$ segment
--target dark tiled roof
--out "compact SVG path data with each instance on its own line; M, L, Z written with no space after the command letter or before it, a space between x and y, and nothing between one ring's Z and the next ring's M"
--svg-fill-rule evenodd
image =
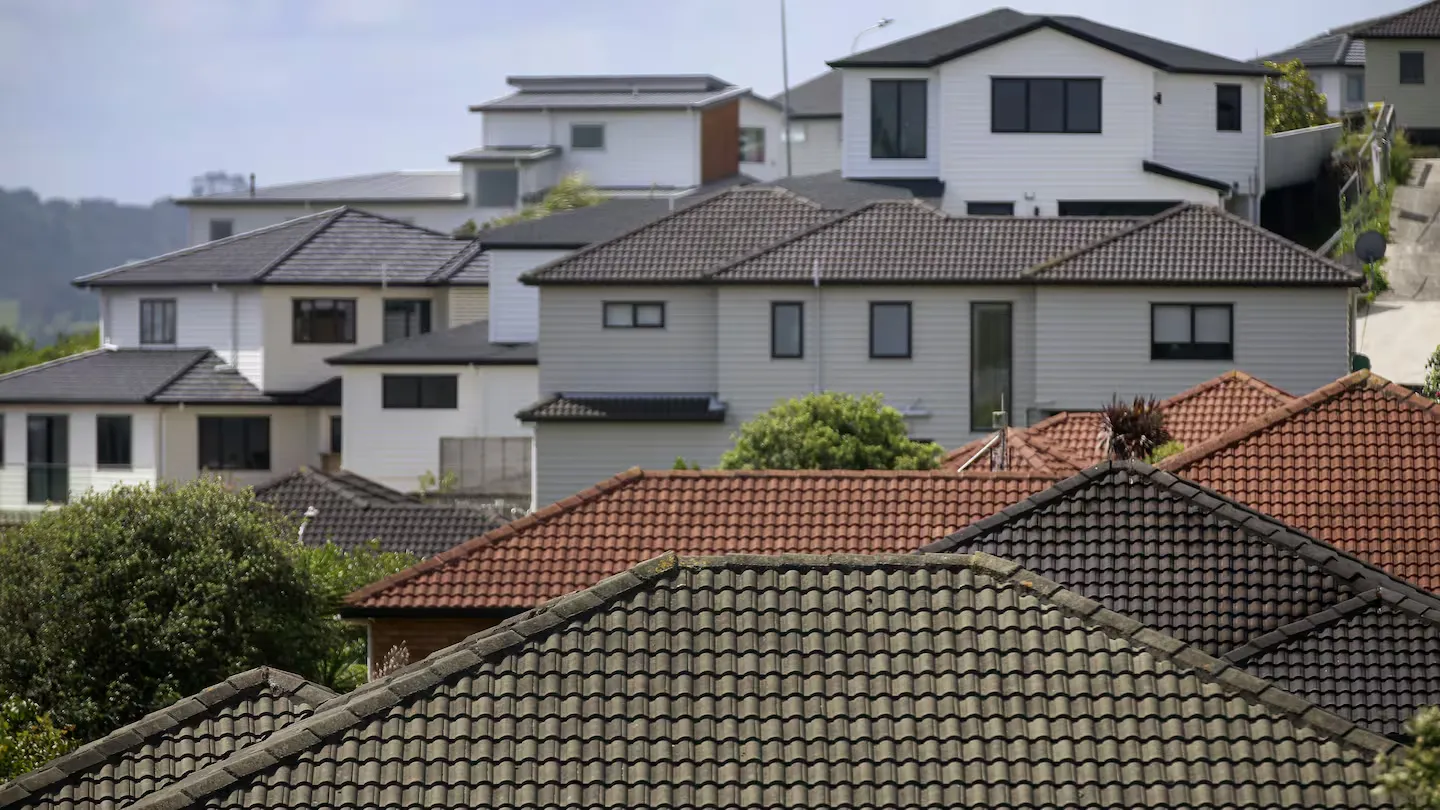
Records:
M271 394L272 399L278 403L330 407L342 407L343 381L338 375L307 389L291 393L275 393Z
M85 745L46 764L43 768L0 786L0 807L64 810L102 810L128 804L165 787L308 716L335 693L287 672L264 667L244 672Z
M1440 404L1363 370L1274 409L1223 434L1161 462L1161 467L1223 492L1432 591L1440 590L1440 455Z
M1440 38L1440 0L1430 1L1390 16L1371 21L1363 27L1353 32L1356 36L1363 38Z
M724 404L717 401L713 394L653 394L649 395L627 394L562 394L547 398L528 407L516 416L523 421L603 421L607 422L628 421L654 422L669 421L723 421L726 411Z
M82 277L74 282L80 286L175 284L200 284L305 283L415 284L436 283L436 274L467 247L467 243L444 234L352 208L337 208Z
M472 112L508 110L577 109L673 109L702 108L749 93L747 88L729 87L714 90L642 92L620 91L566 92L540 92L520 91L504 97L469 107Z
M211 203L230 205L238 204L287 202L306 203L409 202L462 202L465 198L461 186L461 171L391 171L329 179L257 187L253 195L247 190L186 198L177 201L184 204Z
M417 498L348 472L329 474L304 468L256 488L256 498L300 520L312 506L319 512L305 523L304 541L317 544L329 541L348 549L376 539L383 550L412 553L424 557L432 556L494 529L504 520L494 512L466 506L421 503Z
M976 16L831 62L831 67L931 67L1041 28L1053 29L1168 72L1234 75L1266 75L1261 67L1072 16L1027 14L1007 8L998 8Z
M203 357L172 382L150 397L149 401L160 403L204 403L208 402L268 404L276 402L276 398L266 394L215 354L206 351Z
M557 213L544 217L481 230L478 239L486 248L532 248L575 249L623 235L681 207L682 197L674 201L653 199L612 198L593 206Z
M843 177L840 170L818 174L787 177L764 185L778 187L795 193L827 209L837 210L849 210L877 200L908 200L918 197L911 189L898 185L848 179Z
M121 349L117 350L97 349L0 375L0 402L21 403L95 402L100 403L144 403L205 358L213 355L206 349L160 350Z
M1440 616L1440 600L1325 543L1222 496L1140 462L1104 462L923 549L927 551L985 552L1012 559L1042 575L1064 582L1089 597L1217 656L1240 648L1293 623L1319 620L1350 598L1377 588ZM1425 702L1397 705L1396 700L1431 696L1427 685L1440 681L1440 658L1423 667L1380 674L1374 669L1328 670L1335 699L1372 692L1391 692L1379 700L1395 714L1418 711ZM1361 723L1366 715L1366 704L1324 703L1325 707ZM1315 675L1303 669L1273 674L1287 683ZM1394 678L1413 678L1425 689L1392 689ZM1399 733L1399 723L1371 728L1378 733Z
M485 162L491 161L508 162L529 162L544 159L558 154L561 150L559 146L540 145L538 146L483 146L467 150L450 156L449 160L456 162L476 161Z
M818 223L834 215L813 202L782 189L739 187L664 216L610 241L599 243L527 273L523 279L537 283L638 282L642 283L697 280L708 270Z
M666 554L580 593L563 597L359 689L286 732L157 793L133 810L179 807L231 808L428 806L743 807L1282 807L1368 807L1384 803L1370 792L1376 754L1397 752L1396 744L1009 562L989 556L679 558Z
M1360 286L1362 277L1341 265L1254 224L1212 206L1193 204L1179 206L1029 270L1027 275L1036 280L1078 283L1268 284L1303 284Z
M1318 36L1287 49L1259 58L1256 62L1273 62L1279 64L1284 64L1297 59L1306 67L1352 66L1363 67L1365 63L1364 41L1344 32L1332 32Z
M843 86L842 73L838 70L831 70L789 89L789 102L792 119L841 117L843 109ZM786 99L783 92L773 97L772 101L783 105Z
M906 552L933 541L1054 483L1055 478L1009 473L964 476L917 472L869 471L647 471L631 470L350 595L346 602L357 616L376 610L526 609L543 600L579 589L670 549L687 554L808 552L873 554Z
M536 345L532 344L498 344L489 342L489 324L486 320L468 323L445 331L427 333L385 343L340 355L326 360L333 365L345 365L428 364L432 365L463 364L488 365L535 365L537 361Z

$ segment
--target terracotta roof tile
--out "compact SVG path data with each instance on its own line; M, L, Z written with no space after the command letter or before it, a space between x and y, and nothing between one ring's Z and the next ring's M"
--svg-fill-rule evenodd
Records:
M1363 370L1270 411L1226 433L1164 461L1161 466L1210 487L1328 541L1428 590L1440 590L1440 404Z
M906 552L940 538L1052 484L1056 478L1010 473L942 476L931 472L765 471L630 471L435 557L407 571L351 594L347 601L354 614L368 609L419 608L432 609L527 608L543 600L582 588L638 562L670 550L685 554L765 553L863 553Z

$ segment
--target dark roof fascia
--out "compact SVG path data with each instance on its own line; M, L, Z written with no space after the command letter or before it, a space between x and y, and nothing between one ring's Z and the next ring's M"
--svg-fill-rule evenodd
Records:
M800 120L841 120L844 114L838 113L792 113L789 117L791 121Z
M160 407L171 403L158 403L151 401L148 397L144 399L125 399L98 397L91 397L67 399L16 397L0 398L0 404L10 405L14 404L54 406L58 408L75 405L156 406Z
M349 619L397 619L408 618L431 619L458 618L503 619L525 612L529 607L505 608L473 608L371 607L344 605L337 611L341 617Z
M588 246L590 242L550 242L498 243L485 242L482 235L479 240L486 250L578 250Z
M1178 169L1151 160L1142 160L1143 171L1214 189L1221 192L1233 192L1234 188L1231 184Z

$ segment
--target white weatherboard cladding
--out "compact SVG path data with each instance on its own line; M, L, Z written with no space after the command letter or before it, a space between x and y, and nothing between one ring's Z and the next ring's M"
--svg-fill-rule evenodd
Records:
M720 456L730 445L734 425L728 423L619 423L549 422L536 425L535 455L536 485L536 504L542 507L592 486L631 467L650 469L670 469L678 456L707 468L716 467Z
M1348 372L1349 289L1341 288L1041 287L1036 291L1037 405L1061 410L1094 410L1117 396L1151 395L1165 398L1232 369L1244 371L1294 394L1304 393L1334 381ZM1234 359L1225 361L1151 360L1151 303L1233 303Z
M416 490L420 475L440 472L440 442L441 438L532 436L531 428L514 417L517 412L538 399L537 370L534 366L403 366L346 366L343 375L343 410L345 417L342 456L345 469L403 491ZM383 409L382 379L385 374L452 374L457 376L457 409Z
M608 285L594 287L554 285L540 287L540 391L546 395L558 392L653 393L707 393L717 391L716 354L716 289L696 286L628 286ZM603 328L603 302L665 302L665 328Z
M407 202L321 201L306 203L298 201L232 204L187 204L189 222L188 245L197 245L210 241L210 221L215 218L233 221L233 234L239 234L345 205L349 205L382 216L409 221L416 225L448 233L474 215L464 202Z
M1211 189L1143 172L1142 161L1153 158L1155 70L1149 66L1053 30L1042 28L939 66L940 96L936 113L941 123L935 155L939 160L936 175L946 182L944 209L963 213L966 201L1012 201L1019 215L1055 215L1060 200L1183 200L1216 204L1219 196ZM991 133L991 77L1102 77L1102 132L1097 134ZM852 135L869 135L847 121L847 161L860 146L852 143ZM848 70L846 110L852 109ZM853 175L853 162L847 162L847 173Z
M1366 43L1365 87L1367 99L1375 101L1382 100L1394 104L1397 125L1401 126L1427 129L1440 128L1440 39L1368 39ZM1417 51L1424 53L1425 82L1421 84L1400 84L1399 53Z
M597 186L640 187L657 186L690 187L699 184L700 129L698 111L684 110L559 110L544 112L491 111L484 113L485 143L491 145L555 145L561 147L560 168L561 173L582 172L589 182ZM606 145L601 149L570 149L571 124L604 124Z
M434 300L436 288L408 287L388 287L281 285L270 285L263 288L263 323L267 352L262 389L268 392L293 392L307 389L338 375L338 367L327 364L326 359L383 342L383 301L390 299L409 299ZM356 341L352 344L294 343L294 300L314 298L356 299ZM432 302L432 328L440 328L433 319L441 307Z
M465 324L487 319L489 315L489 292L486 286L453 286L446 293L446 327L452 328Z
M1162 102L1153 105L1155 128L1154 159L1159 163L1205 177L1236 184L1239 193L1249 194L1264 190L1254 186L1259 175L1260 153L1264 142L1263 79L1258 77L1175 74L1155 71L1156 91L1161 94ZM1238 84L1241 88L1241 109L1242 131L1217 131L1217 84Z
M64 415L68 417L69 467L69 490L72 501L91 489L103 492L117 485L155 482L160 474L157 444L159 406L133 406L15 405L0 408L3 420L3 462L0 466L0 509L9 510L40 509L44 504L28 504L27 499L26 474L27 444L27 414ZM128 468L100 468L97 464L97 439L96 416L103 415L130 415L132 436L132 465Z
M785 157L784 144L781 138L783 127L783 114L780 109L748 96L739 98L740 127L762 127L765 133L764 162L741 162L740 172L763 182L773 181L785 175Z
M930 69L844 69L842 73L843 137L843 173L848 178L933 178L941 176L944 128L952 126L948 110L944 109L938 72ZM871 157L871 81L875 79L924 79L928 81L927 108L927 144L926 157L922 159L875 159Z
M519 277L530 270L568 255L571 251L559 250L491 249L486 251L489 262L489 307L490 341L498 343L526 343L536 341L539 333L539 288L520 283Z
M792 128L802 133L804 139L793 142L791 156L794 166L793 174L799 176L831 172L841 169L842 157L842 127L841 118L834 118L797 120L792 122Z
M235 363L239 372L254 384L260 385L263 379L264 353L260 289L256 287L216 287L186 286L179 287L101 288L102 310L105 314L105 339L119 348L143 348L140 339L140 300L145 299L174 299L176 303L176 344L162 348L209 348L225 361Z
M903 286L869 285L820 287L747 286L722 288L719 293L719 385L731 421L739 425L779 401L817 389L863 394L879 392L896 408L917 407L929 414L908 419L911 435L954 447L979 434L970 430L970 307L972 302L1008 302L1012 304L1013 351L1012 392L1007 404L1013 424L1025 424L1026 414L1034 399L1034 288L976 286ZM912 358L869 358L869 304L878 301L907 301L912 303ZM771 302L803 301L805 326L803 359L773 359L770 355Z
M324 446L321 435L322 421L315 415L323 409L296 407L237 406L187 406L183 408L166 408L161 417L162 477L182 481L194 479L200 475L198 417L211 416L270 417L270 468L266 470L231 470L209 471L205 474L215 475L236 486L254 486L303 466L320 468L320 448ZM328 431L328 423L322 428Z

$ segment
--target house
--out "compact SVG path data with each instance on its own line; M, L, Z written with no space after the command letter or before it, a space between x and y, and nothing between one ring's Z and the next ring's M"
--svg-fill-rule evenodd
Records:
M737 187L607 242L593 245L524 275L540 292L540 401L520 416L536 428L537 502L551 502L629 466L669 467L677 456L714 466L738 426L781 400L815 390L882 393L907 416L912 435L956 448L1004 424L1022 426L1061 411L1091 409L1117 395L1171 395L1235 367L1292 390L1310 390L1345 373L1349 366L1352 294L1361 276L1216 207L1190 204L1148 218L998 217L951 216L916 201L880 201L838 213L791 191Z
M367 625L372 666L402 642L415 661L547 600L582 588L668 550L695 555L797 552L831 554L904 553L941 538L1055 483L1056 477L1022 473L944 475L928 472L864 471L712 471L630 470L440 553L411 568L348 595L341 615Z
M788 94L789 114L788 154L791 161L793 175L800 176L826 173L841 170L843 162L842 89L841 70L831 70L789 89ZM771 100L782 105L786 103L787 93L781 93Z
M1155 214L1183 201L1218 205L1255 222L1265 190L1263 81L1268 69L1072 16L1032 14L1001 8L830 62L841 73L843 172L847 178L944 184L944 210L958 214L1034 216Z
M1290 524L1429 591L1440 591L1440 552L1434 544L1440 530L1440 403L1363 370L1326 385L1159 463L1162 468L1219 491Z
M1351 32L1351 27L1329 31L1281 51L1264 56L1255 61L1284 64L1297 60L1306 68L1317 90L1326 96L1326 112L1333 118L1365 109L1367 96L1365 78L1366 42Z
M1103 462L922 549L926 552L986 553L1009 559L1041 576L1066 582L1070 589L1166 634L1259 675L1373 732L1403 740L1406 724L1420 709L1440 701L1440 598L1356 557L1225 496L1140 462Z
M1372 100L1389 102L1395 106L1398 125L1404 128L1412 141L1425 144L1440 144L1440 0L1430 1L1396 14L1369 21L1353 32L1354 36L1364 41L1365 50L1365 87L1367 96Z
M1377 755L1398 753L1400 746L1296 695L1009 561L986 555L687 557L667 554L543 606L333 701L265 739L195 771L130 805L131 810L185 807L275 808L348 806L827 807L1372 807Z
M309 716L337 694L291 673L262 666L236 675L84 745L11 782L0 785L0 808L74 810L99 807L126 807L209 764L272 736L275 732Z
M506 517L503 511L442 502L428 503L419 496L395 490L348 471L326 472L304 467L254 487L256 499L272 506L298 521L303 542L314 544L330 542L348 551L374 540L383 551L409 553L423 558L432 556L503 525Z

